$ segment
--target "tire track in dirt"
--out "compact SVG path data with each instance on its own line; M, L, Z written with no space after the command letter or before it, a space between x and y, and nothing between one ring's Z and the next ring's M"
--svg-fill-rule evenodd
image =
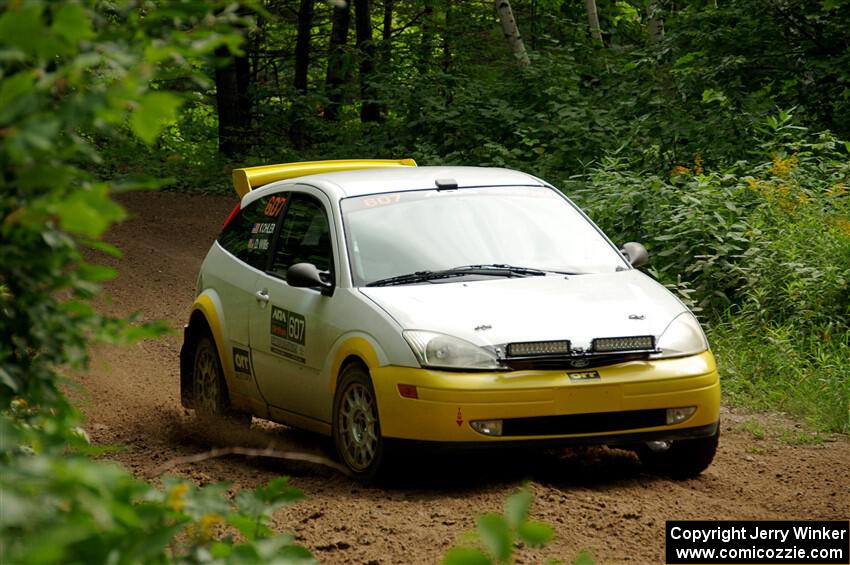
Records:
M720 447L714 463L701 477L678 483L644 474L636 458L629 452L601 448L539 452L520 457L502 455L421 457L402 468L396 481L381 488L361 486L329 469L306 463L233 457L180 466L173 472L203 484L227 480L233 492L288 474L308 499L275 515L275 529L292 532L324 563L434 563L465 529L473 528L476 513L499 510L505 498L527 480L536 497L532 515L556 525L557 537L545 551L521 549L517 563L535 563L550 555L569 563L580 549L590 549L600 563L662 563L665 519L846 519L850 513L850 441L841 435L817 445L788 445L773 434L759 441L740 424L755 418L769 429L788 428L798 433L794 423L777 416L752 416L724 409ZM96 444L124 444L125 450L108 456L148 479L155 468L169 459L201 452L213 446L269 447L327 453L326 441L313 435L256 420L248 433L200 429L179 403L178 358L182 327L194 297L195 277L208 247L235 202L234 198L166 193L146 193L121 196L133 218L115 227L106 238L124 251L124 258L93 257L119 270L119 277L107 285L102 310L117 314L139 311L145 320L164 319L175 329L171 336L122 347L97 346L90 372L75 379L83 386L71 391L86 418L86 427Z

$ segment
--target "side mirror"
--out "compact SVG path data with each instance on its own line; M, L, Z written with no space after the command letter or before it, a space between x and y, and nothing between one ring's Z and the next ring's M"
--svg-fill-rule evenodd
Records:
M633 267L639 267L648 263L648 253L645 247L641 243L635 242L629 242L624 244L620 251L628 260Z
M329 272L325 271L320 271L313 263L295 263L287 269L286 278L288 284L293 287L306 288L312 288L320 290L323 295L329 296L333 294L334 288L333 283L328 281L329 276Z

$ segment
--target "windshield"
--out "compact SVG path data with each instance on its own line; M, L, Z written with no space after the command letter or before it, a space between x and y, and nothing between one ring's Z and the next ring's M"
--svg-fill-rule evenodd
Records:
M619 254L591 223L564 198L552 189L541 187L482 187L443 191L431 190L389 193L343 199L341 205L354 285L360 286L392 277L427 271L441 271L467 265L507 265L551 271L578 273L612 272L628 266Z

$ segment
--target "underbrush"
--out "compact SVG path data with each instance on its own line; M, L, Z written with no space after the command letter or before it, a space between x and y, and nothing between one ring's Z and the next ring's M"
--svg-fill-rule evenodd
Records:
M818 431L850 432L850 414L847 409L850 396L850 330L839 334L834 327L810 328L804 332L789 324L781 325L756 323L744 316L730 316L712 326L709 337L716 355L721 373L723 394L730 404L764 410L779 410L803 417L808 424Z
M633 172L624 161L609 159L588 175L568 181L566 191L616 242L641 241L649 248L652 274L679 294L699 315L708 328L720 364L724 393L729 402L760 409L784 410L803 417L819 430L850 432L850 180L849 146L827 133L812 135L793 124L789 113L772 118L759 141L760 157L736 163L722 171L704 171L699 156L665 174Z

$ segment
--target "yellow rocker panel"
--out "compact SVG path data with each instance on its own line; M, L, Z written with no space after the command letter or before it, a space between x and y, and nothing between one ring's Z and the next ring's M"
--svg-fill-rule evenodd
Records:
M333 172L374 168L403 167L416 167L416 162L412 159L391 160L377 159L353 159L351 160L329 160L268 165L247 168L233 169L232 176L234 187L240 198L255 188L277 181L304 176Z

